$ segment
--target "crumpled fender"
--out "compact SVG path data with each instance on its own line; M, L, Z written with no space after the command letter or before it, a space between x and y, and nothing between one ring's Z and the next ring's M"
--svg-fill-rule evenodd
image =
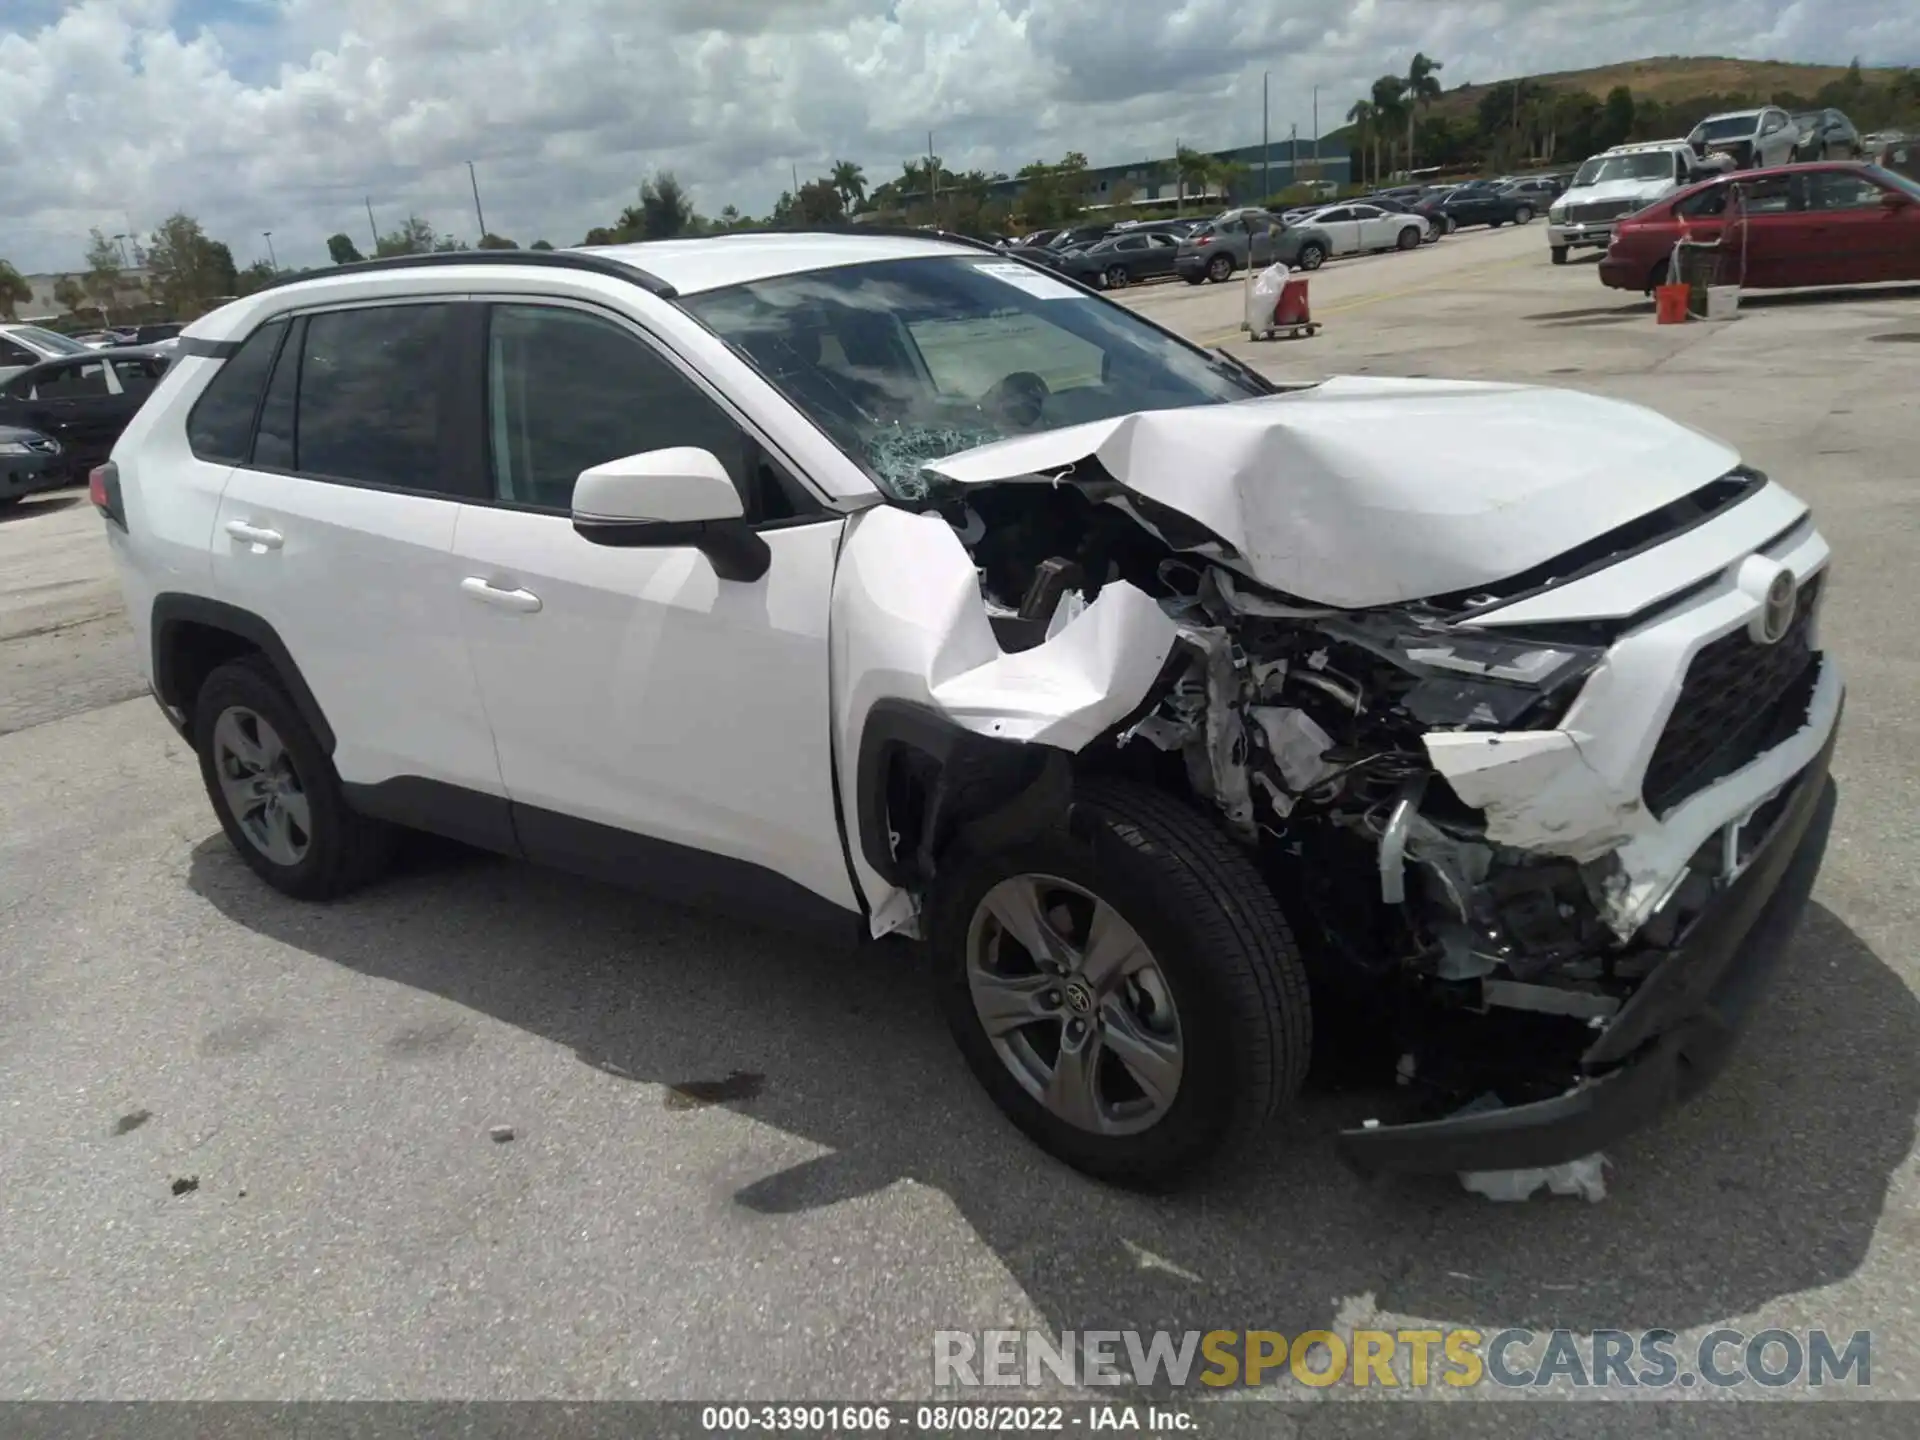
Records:
M925 707L966 731L991 739L1076 752L1138 708L1161 673L1175 642L1175 625L1152 598L1125 581L1106 584L1096 599L1039 646L1009 654L999 646L983 601L974 563L950 525L939 517L880 505L850 520L835 575L829 630L841 805L849 825L859 824L857 765L868 717L879 701L901 701ZM857 842L848 846L855 875L873 916L875 935L911 925L912 909L898 889L872 869Z

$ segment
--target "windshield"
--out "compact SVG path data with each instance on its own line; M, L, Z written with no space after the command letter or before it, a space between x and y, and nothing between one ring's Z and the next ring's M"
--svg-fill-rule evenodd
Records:
M13 328L12 333L35 348L55 356L88 353L88 347L58 333L35 326L19 326Z
M1676 168L1673 155L1665 150L1595 157L1584 163L1575 177L1572 188L1580 188L1613 181L1640 181L1675 178Z
M1693 133L1696 138L1706 141L1735 139L1751 135L1757 130L1757 116L1749 114L1708 120L1697 126Z
M1883 184L1890 186L1920 200L1920 183L1909 177L1881 166L1874 165L1866 167L1868 174L1879 180Z
M775 278L681 298L681 305L748 361L896 499L924 499L937 479L921 471L928 462L1002 439L1148 410L1224 403L1266 393L1254 376L1179 341L1134 315L1025 265L982 255L884 261Z

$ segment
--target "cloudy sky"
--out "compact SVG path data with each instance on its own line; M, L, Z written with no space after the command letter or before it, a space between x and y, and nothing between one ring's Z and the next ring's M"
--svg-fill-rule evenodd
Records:
M470 240L475 232L465 161L477 163L489 227L518 239L571 243L630 201L642 176L670 167L710 213L729 202L764 213L797 167L803 180L838 158L857 159L876 183L925 146L928 129L950 167L1004 169L1078 147L1097 164L1168 153L1175 138L1210 148L1258 141L1263 72L1270 72L1273 133L1310 132L1315 84L1326 129L1376 74L1403 68L1416 48L1443 60L1446 85L1660 54L1714 54L1830 62L1920 63L1920 5L1908 0L1135 0L0 0L0 254L24 271L78 267L88 228L146 231L176 208L193 213L245 263L263 255L266 229L283 266L321 261L326 235L342 229L367 244L366 195L384 231L413 211Z

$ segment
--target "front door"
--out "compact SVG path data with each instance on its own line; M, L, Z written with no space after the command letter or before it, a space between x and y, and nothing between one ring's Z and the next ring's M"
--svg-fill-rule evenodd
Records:
M827 616L842 519L823 512L721 404L622 318L561 304L503 303L491 307L486 340L488 502L463 506L456 535L464 621L522 845L530 857L615 880L652 879L685 896L787 904L798 887L848 910L858 909L841 843L833 789ZM573 483L582 469L623 456L684 445L714 452L741 486L745 510L773 550L770 570L756 582L723 580L695 548L608 548L580 537L569 519Z
M58 439L65 453L64 460L78 472L104 459L118 431L116 424L121 404L104 359L76 357L35 370L23 397L23 423Z
M1313 227L1323 230L1328 236L1335 254L1350 254L1359 249L1359 226L1352 207L1338 207L1309 222Z
M1808 243L1826 256L1827 283L1843 284L1920 279L1920 204L1888 203L1893 192L1857 169L1804 172L1806 210L1803 219L1809 231Z
M388 787L357 799L384 814L414 800L435 806L435 824L483 845L511 846L500 774L462 633L452 541L459 505L445 442L453 422L455 303L432 302L354 308L295 319L275 361L250 452L228 476L212 534L214 580L221 599L264 618L279 633L335 735L334 765L349 787Z

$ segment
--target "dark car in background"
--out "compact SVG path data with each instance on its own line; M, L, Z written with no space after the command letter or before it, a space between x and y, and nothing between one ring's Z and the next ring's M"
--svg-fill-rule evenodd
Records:
M1439 198L1436 209L1450 230L1477 225L1484 225L1495 228L1509 223L1526 225L1538 214L1544 213L1546 205L1530 194L1512 193L1489 182L1470 182Z
M1094 243L1065 254L1050 262L1052 268L1085 284L1104 289L1122 288L1137 281L1172 277L1180 246L1180 237L1169 233L1128 230L1110 234Z
M1529 201L1535 215L1544 215L1551 205L1567 189L1567 177L1560 175L1542 175L1517 178L1500 187L1499 194Z
M1795 161L1812 162L1862 158L1865 148L1860 134L1845 114L1838 109L1826 108L1792 115L1792 119L1799 133L1793 152Z
M0 425L20 426L38 431L60 442L64 473L68 480L83 479L87 470L107 460L116 440L168 368L169 355L150 348L123 348L92 351L46 361L13 375L0 386Z
M1452 222L1447 219L1437 197L1429 197L1417 194L1411 199L1385 192L1361 197L1357 203L1368 204L1389 212L1414 215L1428 221L1429 225L1424 238L1424 243L1433 243L1454 228ZM1304 214L1316 213L1310 210Z
M71 478L65 468L62 449L56 440L33 429L0 424L0 511L10 508L23 497L69 483Z

